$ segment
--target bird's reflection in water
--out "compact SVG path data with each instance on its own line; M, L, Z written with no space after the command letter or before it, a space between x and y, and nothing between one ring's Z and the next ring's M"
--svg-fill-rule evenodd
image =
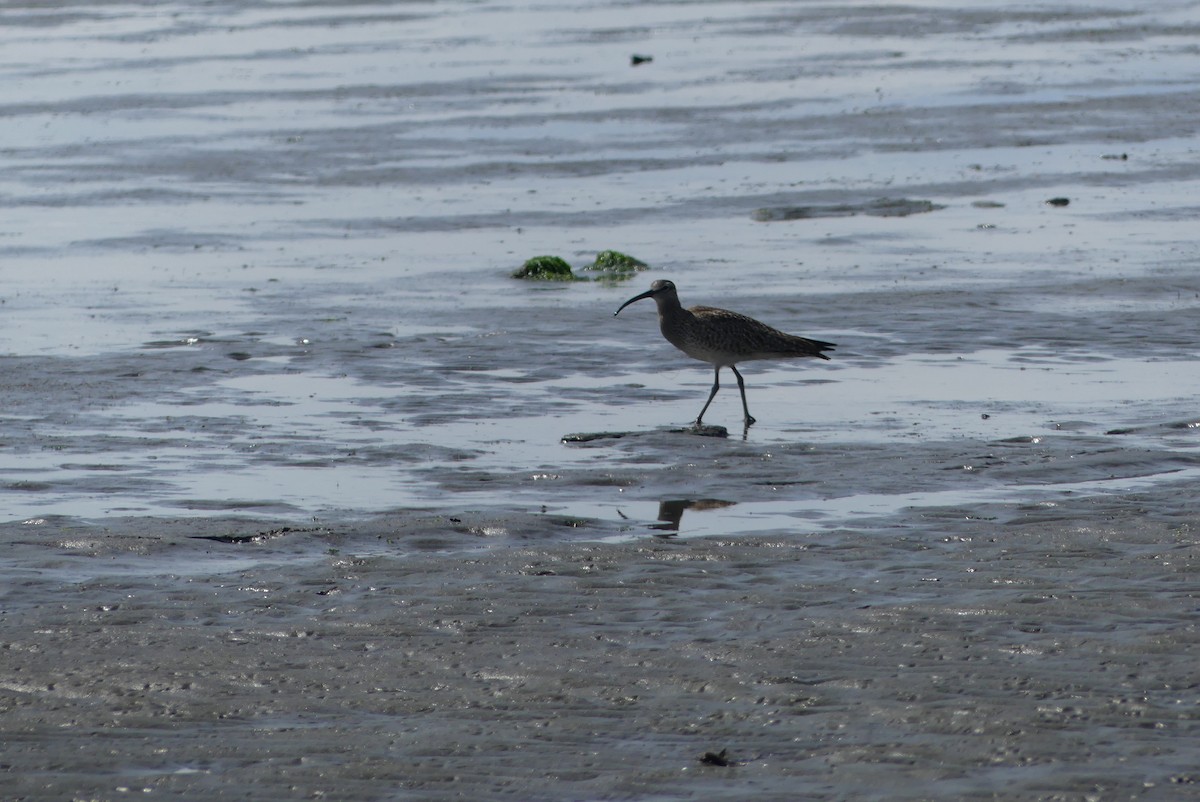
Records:
M718 499L671 499L661 501L657 518L659 523L651 524L649 528L670 533L675 533L679 531L684 511L689 509L701 511L730 507L737 503Z

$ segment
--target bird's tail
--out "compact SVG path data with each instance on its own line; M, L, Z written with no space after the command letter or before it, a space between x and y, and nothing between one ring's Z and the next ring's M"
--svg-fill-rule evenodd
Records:
M812 350L812 355L825 360L831 360L823 351L832 350L837 346L833 343L824 341L805 338L801 338Z

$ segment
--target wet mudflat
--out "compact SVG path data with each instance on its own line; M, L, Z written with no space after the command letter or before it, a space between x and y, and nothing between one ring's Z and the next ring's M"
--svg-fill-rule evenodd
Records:
M448 556L430 534L451 524L424 521L419 543L393 520L369 554L325 533L294 533L330 552L223 571L219 556L175 540L168 551L185 571L171 575L125 574L129 558L75 581L21 580L19 588L66 603L6 604L6 761L15 798L62 798L85 790L109 799L132 794L216 798L275 795L353 799L559 798L940 798L1185 799L1197 782L1195 726L1192 567L1195 546L1175 528L1128 513L1099 526L959 524L953 538L835 531L813 536L645 539L629 544L530 544ZM731 766L705 765L702 756L724 751Z
M1200 280L1195 272L1196 154L1196 7L1191 4L926 7L688 4L554 8L516 4L6 5L0 63L5 82L0 284L0 685L5 793L17 798L581 798L1185 798L1200 780L1195 670ZM650 307L611 312L658 277L675 280L684 303L727 306L789 331L838 343L833 362L744 366L755 426L745 432L731 379L704 418L728 436L690 433L712 375L661 340ZM521 282L509 276L527 257L555 253L580 266L612 247L652 265L631 281Z

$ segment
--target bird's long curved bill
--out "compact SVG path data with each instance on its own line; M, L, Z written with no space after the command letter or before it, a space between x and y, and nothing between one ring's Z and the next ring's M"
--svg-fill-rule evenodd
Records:
M652 297L654 293L651 289L632 298L631 298L622 304L614 314L615 317L626 307L633 303L646 298Z

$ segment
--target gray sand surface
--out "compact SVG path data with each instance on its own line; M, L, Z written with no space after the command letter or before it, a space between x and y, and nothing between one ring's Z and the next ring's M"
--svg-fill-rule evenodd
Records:
M49 603L21 604L20 595L49 597L35 571L5 598L3 661L6 799L101 798L311 799L1187 799L1197 783L1195 533L1129 516L1094 527L968 525L956 537L875 537L840 531L815 536L667 539L444 551L451 539L401 538L395 521L353 534L287 533L309 549L237 571L212 570L226 555L174 537L155 546L178 551L189 576L136 573L148 559L98 552L66 536L57 550L40 543L48 568L73 563L78 578ZM449 522L422 521L420 531L449 531ZM729 766L706 764L704 755L723 755Z

